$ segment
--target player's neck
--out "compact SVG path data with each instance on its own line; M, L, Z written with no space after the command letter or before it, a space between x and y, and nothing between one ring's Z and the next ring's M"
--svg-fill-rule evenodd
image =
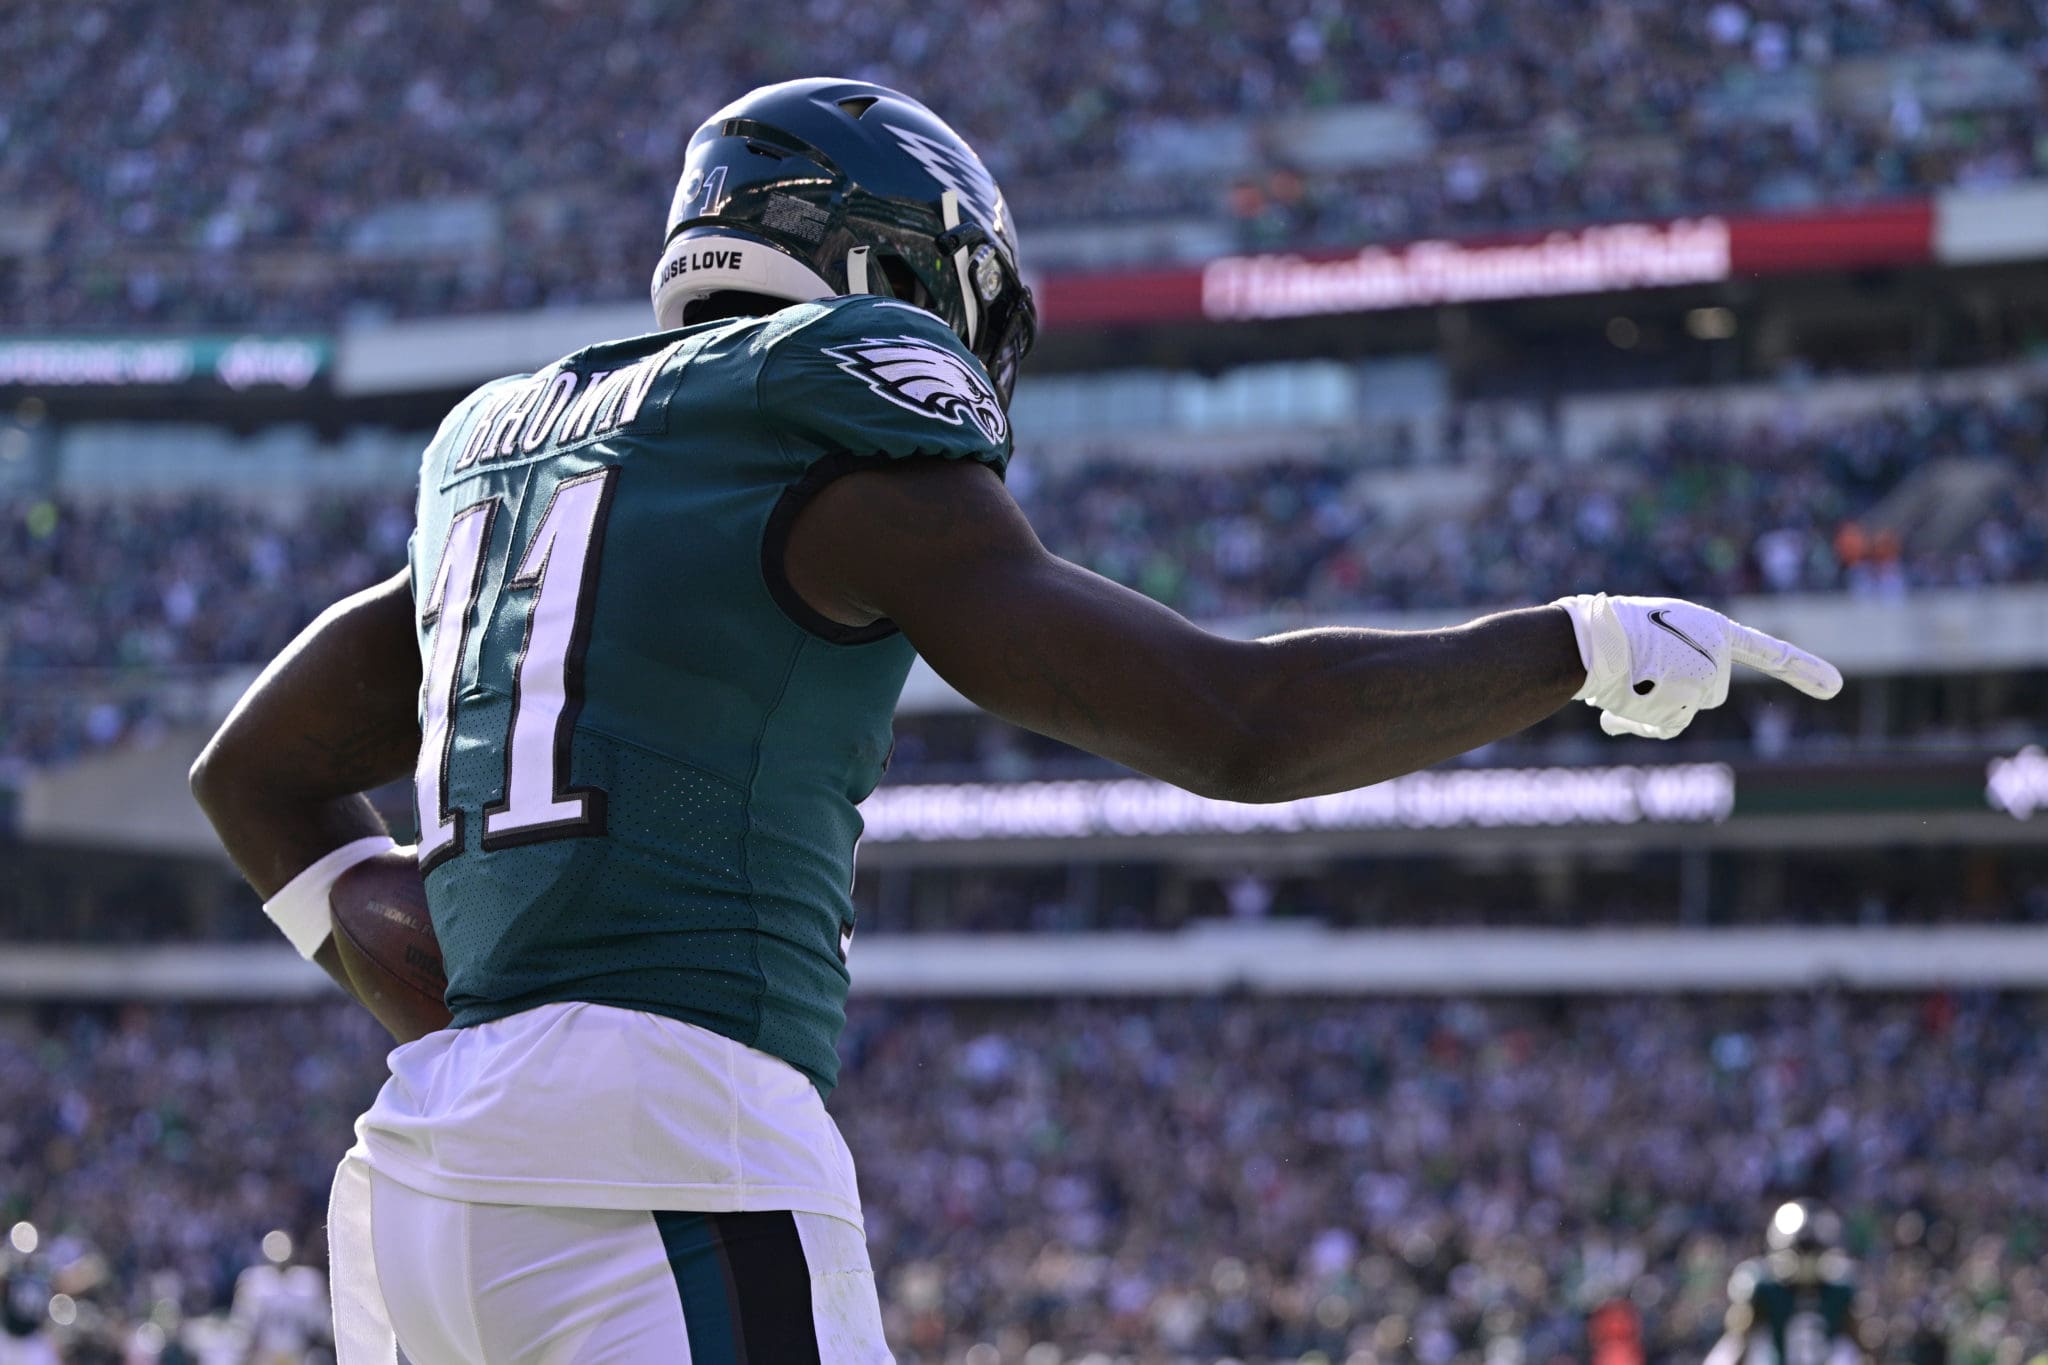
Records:
M691 303L684 312L684 325L691 326L717 321L767 316L789 306L789 301L760 294L741 291L719 291Z

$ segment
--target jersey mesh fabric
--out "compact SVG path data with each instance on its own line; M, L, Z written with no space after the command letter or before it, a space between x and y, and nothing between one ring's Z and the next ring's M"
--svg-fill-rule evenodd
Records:
M585 1001L647 1011L703 1026L785 1060L829 1092L849 977L838 948L853 919L850 892L859 803L879 779L890 742L890 721L913 651L894 633L869 632L854 644L820 638L780 606L762 550L785 494L819 469L857 468L863 460L926 457L982 460L1001 472L1010 452L1005 420L984 406L980 366L936 317L865 296L794 307L765 319L718 323L593 347L530 377L489 385L443 427L424 459L413 569L415 602L426 602L455 517L482 501L496 500L455 693L445 808L463 813L460 845L427 874L429 902L446 963L458 1028L556 1001ZM562 484L592 474L608 479L609 502L579 605L588 626L572 726L555 759L555 791L600 790L605 820L484 849L484 808L505 798L515 687L538 589L511 580ZM544 427L551 384L573 395L634 364L650 367L631 419L571 441L523 439ZM533 424L481 440L530 392ZM421 628L422 660L431 663L432 630Z

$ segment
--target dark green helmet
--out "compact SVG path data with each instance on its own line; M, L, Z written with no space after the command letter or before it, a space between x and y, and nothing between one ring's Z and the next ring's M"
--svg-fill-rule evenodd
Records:
M1772 1252L1791 1252L1803 1255L1818 1255L1837 1246L1840 1240L1840 1221L1834 1213L1816 1201L1802 1198L1783 1203L1775 1211L1767 1232L1767 1243Z
M658 325L665 330L695 321L714 294L737 292L796 302L856 293L884 294L925 308L943 319L983 362L1007 406L1021 360L1036 338L1033 299L1020 274L1014 232L1001 192L973 149L925 106L899 92L864 81L818 77L758 88L713 115L694 133L669 215L665 249L650 286Z

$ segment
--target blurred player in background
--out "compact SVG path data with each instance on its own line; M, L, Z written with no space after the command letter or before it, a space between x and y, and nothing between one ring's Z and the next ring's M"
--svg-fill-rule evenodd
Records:
M393 1360L394 1334L414 1361L887 1361L850 1156L826 1110L847 990L857 806L882 776L894 709L915 652L975 703L1019 724L1212 797L1266 802L1353 788L1421 768L1527 727L1577 697L1599 707L1606 731L1669 738L1726 697L1733 663L1751 664L1822 698L1841 686L1830 665L1693 603L1580 596L1439 631L1311 630L1249 643L1208 634L1153 601L1046 553L1006 490L1010 393L1037 326L1002 196L972 149L917 101L864 81L812 80L759 89L718 113L692 139L652 289L658 333L584 349L537 373L489 383L451 412L423 457L411 568L326 612L255 684L194 768L195 792L282 930L349 988L330 934L330 888L371 858L423 877L454 1025L407 1042L336 1181L329 1241L342 1365ZM419 844L400 853L360 793L411 774Z
M57 1365L60 1358L51 1331L49 1308L53 1292L47 1273L28 1255L0 1244L0 1365Z
M295 1248L290 1235L275 1229L262 1239L263 1261L244 1269L237 1278L229 1320L248 1340L246 1365L291 1365L305 1359L309 1349L327 1339L332 1317L325 1278L314 1266L293 1263Z
M1761 1259L1742 1262L1731 1276L1726 1332L1707 1357L1707 1365L1860 1365L1864 1360L1854 1313L1855 1284L1853 1263L1839 1245L1839 1218L1811 1199L1782 1204L1774 1213L1767 1234L1768 1253Z

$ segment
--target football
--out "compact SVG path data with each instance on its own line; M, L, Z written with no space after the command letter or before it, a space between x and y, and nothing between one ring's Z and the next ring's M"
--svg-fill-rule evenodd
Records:
M336 880L329 897L337 954L363 1005L403 1043L448 1026L451 1015L445 1003L446 979L441 952L432 927L423 883L410 855L389 852L356 865Z

